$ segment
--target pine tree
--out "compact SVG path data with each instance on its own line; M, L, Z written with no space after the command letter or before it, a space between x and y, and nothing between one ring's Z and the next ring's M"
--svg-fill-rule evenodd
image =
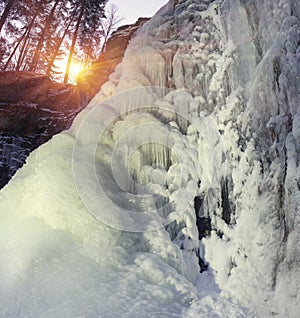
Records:
M69 55L64 78L64 82L68 82L71 63L75 57L82 61L87 65L93 60L97 58L100 53L102 48L101 44L105 44L115 24L115 10L108 11L108 22L104 24L105 12L105 7L107 0L24 0L20 1L4 0L0 0L0 9L2 9L1 23L1 27L5 34L0 40L0 64L1 70L28 70L34 72L44 73L55 77L55 63L65 55Z
M43 2L41 0L38 6L32 11L34 12L31 18L27 16L29 15L29 10L25 11L24 15L28 17L30 19L27 23L25 21L25 24L21 30L23 32L19 37L14 44L14 47L7 60L2 70L6 70L15 56L19 48L21 48L21 50L19 50L19 60L23 59L20 57L24 52L24 47L25 47L30 35L31 30L33 27L37 17L40 13L43 6ZM22 43L26 43L25 44L22 48Z
M62 53L61 47L69 31L69 30L74 18L74 16L71 16L61 36L59 36L56 42L54 47L50 58L47 65L46 72L47 75L51 75L52 72L56 72L53 69L55 60L59 57L60 53Z
M75 27L72 36L71 44L69 52L68 60L65 74L64 79L64 83L67 83L69 76L71 63L74 55L76 42L78 37L83 38L88 38L94 36L95 26L100 25L101 18L104 18L104 11L107 0L73 0L73 5L76 12L80 12L77 16Z
M41 51L43 46L45 42L46 33L49 32L50 26L50 25L53 21L54 14L56 9L58 5L61 0L55 0L55 1L49 14L42 29L42 31L32 59L29 69L31 71L36 71L38 64L40 54L41 56Z
M0 33L2 29L2 28L8 17L15 2L15 0L11 0L7 1L7 3L0 19Z

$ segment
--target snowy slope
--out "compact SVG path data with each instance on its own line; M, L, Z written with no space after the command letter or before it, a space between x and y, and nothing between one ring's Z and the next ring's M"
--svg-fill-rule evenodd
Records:
M299 130L300 6L291 1L241 1L235 0L213 1L171 1L139 31L128 47L124 59L88 107L78 115L70 130L55 137L32 154L27 163L1 192L0 255L1 317L287 317L297 317L299 311L300 258L299 237L300 174L299 169ZM212 230L206 229L204 238L199 242L200 223L210 221ZM209 263L209 271L199 274L198 255ZM195 196L198 201L196 216L194 202Z

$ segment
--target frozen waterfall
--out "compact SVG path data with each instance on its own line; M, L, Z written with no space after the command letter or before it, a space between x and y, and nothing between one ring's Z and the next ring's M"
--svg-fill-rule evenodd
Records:
M298 317L300 310L300 211L300 124L300 5L294 0L170 0L154 17L141 28L129 44L122 62L89 105L77 116L70 130L57 135L30 155L26 163L0 193L0 275L0 317L206 317ZM200 273L200 263L208 265L208 271Z

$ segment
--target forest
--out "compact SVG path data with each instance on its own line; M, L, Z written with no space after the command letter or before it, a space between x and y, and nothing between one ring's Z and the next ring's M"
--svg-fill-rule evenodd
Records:
M81 70L88 67L92 62L98 58L105 49L105 45L111 33L122 19L118 14L118 8L112 4L108 5L108 0L4 0L0 0L0 71L26 71L48 75L50 78L68 83L72 74L72 66L76 74Z

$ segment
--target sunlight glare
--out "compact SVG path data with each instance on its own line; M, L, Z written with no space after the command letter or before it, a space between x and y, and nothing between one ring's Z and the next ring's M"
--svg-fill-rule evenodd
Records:
M70 69L70 75L75 78L79 75L79 74L84 68L83 64L77 61L73 61L71 64Z
M81 72L84 70L84 64L76 60L73 60L70 67L69 80L69 82L74 83L72 84L76 83L76 81ZM63 77L66 70L67 63L67 59L63 59L56 62L56 69Z

